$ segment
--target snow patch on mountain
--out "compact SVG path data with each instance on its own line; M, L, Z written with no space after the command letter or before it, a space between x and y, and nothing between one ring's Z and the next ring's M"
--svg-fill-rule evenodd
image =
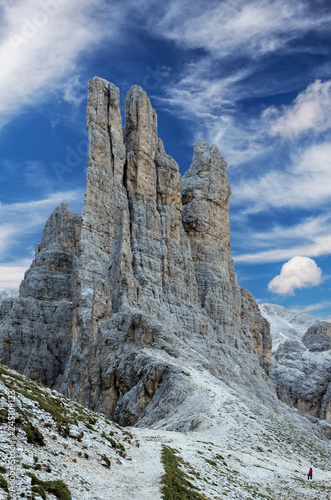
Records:
M0 302L5 299L18 297L19 293L18 289L6 289L1 291L0 292Z
M319 321L316 317L292 311L280 305L264 303L265 304L259 304L259 308L263 317L270 323L270 331L272 336L273 352L277 351L279 345L287 341L301 341L302 337L311 326L319 323Z

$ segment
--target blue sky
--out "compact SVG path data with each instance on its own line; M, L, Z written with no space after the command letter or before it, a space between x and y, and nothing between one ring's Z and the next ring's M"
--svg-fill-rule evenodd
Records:
M159 136L163 139L167 153L175 158L183 174L191 163L194 144L199 140L215 143L228 163L228 175L232 190L231 206L232 250L240 284L248 288L260 302L272 302L325 318L331 318L331 164L331 6L329 1L309 0L214 1L186 0L133 0L107 2L102 0L1 0L0 8L0 289L17 287L33 257L35 242L41 240L43 225L54 208L62 201L68 202L73 210L80 212L84 194L87 163L87 141L85 113L88 80L97 75L110 81L120 88L122 106L131 84L139 84L146 90L158 114Z

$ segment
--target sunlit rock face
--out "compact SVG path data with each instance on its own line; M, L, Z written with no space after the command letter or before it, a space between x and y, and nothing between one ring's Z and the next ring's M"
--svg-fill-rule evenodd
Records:
M173 412L197 387L189 369L205 370L239 390L247 390L264 400L273 400L274 393L270 379L271 340L268 323L263 319L252 295L238 285L231 255L229 210L230 190L226 173L226 163L215 146L200 141L194 150L193 163L182 179L176 161L167 154L157 132L157 116L145 92L134 85L127 94L125 106L125 124L122 128L118 89L104 79L93 78L88 85L87 125L90 142L85 200L81 217L72 213L66 205L61 205L46 224L43 240L36 250L36 257L21 286L19 299L4 300L1 307L2 361L20 371L62 391L78 401L113 417L123 425L152 425ZM22 317L29 308L28 322L24 330L16 320L18 307ZM40 329L34 321L42 311L44 328ZM40 365L37 372L31 360L31 351ZM10 346L5 330L10 327ZM45 356L45 348L53 357ZM30 317L33 307L37 312ZM182 425L191 428L189 422Z

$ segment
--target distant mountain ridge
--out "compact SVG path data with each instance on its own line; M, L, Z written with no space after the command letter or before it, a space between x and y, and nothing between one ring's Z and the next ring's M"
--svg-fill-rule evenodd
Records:
M19 290L17 289L7 289L0 291L0 301L3 300L7 298L14 298L18 297L19 293Z
M261 304L259 307L264 318L269 321L271 334L273 339L273 348L271 365L273 379L279 399L289 405L297 408L305 414L319 420L324 429L325 434L331 438L331 421L331 323L321 321L312 316L293 312L281 306L272 304Z
M280 344L289 341L300 341L303 336L310 327L320 322L316 317L290 310L280 305L266 303L262 304L259 304L259 308L263 316L270 324L272 339L272 349L273 351L277 350Z

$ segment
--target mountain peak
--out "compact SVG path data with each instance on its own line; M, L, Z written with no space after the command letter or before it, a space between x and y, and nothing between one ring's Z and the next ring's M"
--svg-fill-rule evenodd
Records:
M68 206L62 205L54 212L46 224L42 243L37 247L35 259L22 284L19 297L1 318L2 361L14 368L127 425L153 425L175 412L191 392L200 391L194 379L187 375L193 368L204 370L230 385L247 389L271 402L276 398L270 380L270 334L253 297L239 286L231 257L229 208L230 190L226 173L226 163L215 146L199 141L194 150L192 165L182 179L176 161L167 154L157 132L157 115L143 89L134 85L127 94L125 105L125 124L122 128L119 90L111 83L96 77L88 85L87 122L89 146L86 192L81 217L71 212ZM188 416L181 428L192 428L192 418ZM10 349L6 340L9 330L12 339ZM26 348L20 348L21 334Z

